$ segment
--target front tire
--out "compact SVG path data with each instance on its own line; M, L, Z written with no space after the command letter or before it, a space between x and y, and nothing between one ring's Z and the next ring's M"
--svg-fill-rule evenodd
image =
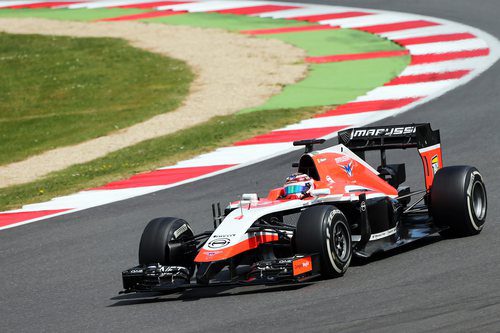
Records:
M192 271L194 255L186 253L186 247L183 242L193 237L193 233L188 223L182 219L171 217L163 217L151 220L143 231L139 247L139 264L144 265L152 265L157 264L175 266L182 266L188 268Z
M297 253L304 254L309 254L318 253L320 258L321 268L322 275L326 278L330 278L342 276L348 270L352 256L352 242L351 238L350 227L344 214L334 206L328 206L315 206L306 210L301 214L297 224L297 228L295 236L295 241Z
M431 214L436 224L441 227L449 227L440 233L447 237L461 237L475 235L480 233L486 220L487 204L486 190L481 175L475 167L467 166L453 166L440 169L435 175L430 194L430 202Z

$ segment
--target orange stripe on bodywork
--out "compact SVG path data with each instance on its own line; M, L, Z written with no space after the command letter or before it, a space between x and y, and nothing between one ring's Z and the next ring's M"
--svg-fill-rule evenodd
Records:
M230 258L236 255L244 252L249 250L257 248L260 244L272 242L279 240L278 235L274 234L265 234L261 235L257 235L249 238L232 246L222 249L216 250L218 249L211 250L203 249L199 252L194 261L197 262L209 262L222 260Z

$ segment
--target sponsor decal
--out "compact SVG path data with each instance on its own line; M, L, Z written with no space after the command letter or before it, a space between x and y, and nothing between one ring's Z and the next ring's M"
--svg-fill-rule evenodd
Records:
M152 272L147 275L150 276L156 276L159 278L163 278L165 277L173 279L178 278L188 279L189 274L189 270L187 268L180 266L162 266L158 268L156 272Z
M210 256L214 256L222 252L223 251L209 251L211 252L207 252L206 255L212 257Z
M216 248L221 248L229 244L230 243L230 239L226 238L218 238L211 241L207 244L209 248L218 249Z
M353 169L353 165L352 161L350 162L346 165L340 165L341 168L346 172L349 177L352 177Z
M327 158L319 158L318 161L318 163L321 163L327 161Z
M163 273L171 272L175 270L176 267L174 266L162 266L158 268L158 272Z
M326 179L328 183L335 183L333 179L328 175L327 177L326 175Z
M236 236L236 234L231 234L223 235L225 234L219 235L219 234L217 235L212 235L212 237L217 238L231 238Z
M416 126L403 126L401 127L375 128L369 129L357 129L353 130L352 135L353 138L359 137L374 136L380 137L381 136L395 136L412 134L416 133Z
M188 230L188 225L186 224L184 224L176 230L174 231L173 235L176 240L180 235Z
M131 274L141 273L144 271L141 269L133 269L129 271Z
M278 264L288 264L293 260L291 259L282 259L278 261Z
M293 261L293 275L295 276L299 275L312 271L312 261L310 255L309 257L301 258Z
M335 158L335 162L338 163L346 162L352 159L348 156L343 156Z
M434 175L438 171L440 166L439 165L439 160L438 155L434 155L431 160L431 162L433 173Z
M387 237L396 233L396 227L393 228L376 234L372 234L370 237L370 241L377 240L382 238Z

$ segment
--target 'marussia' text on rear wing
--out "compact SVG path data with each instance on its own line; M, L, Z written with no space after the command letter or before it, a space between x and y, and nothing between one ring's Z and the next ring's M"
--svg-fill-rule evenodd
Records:
M417 148L423 162L426 188L429 189L432 184L435 173L443 166L442 159L442 154L440 144L440 135L439 130L432 130L429 123L422 124L411 124L352 128L338 132L338 137L339 143L344 145L364 159L365 157L364 151L377 150L381 150L381 163L384 167L386 163L385 149L398 149Z

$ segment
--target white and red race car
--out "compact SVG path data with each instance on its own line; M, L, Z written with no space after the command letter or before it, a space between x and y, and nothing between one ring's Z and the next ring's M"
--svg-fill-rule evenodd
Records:
M157 218L149 222L142 235L139 248L139 265L122 272L124 293L152 291L170 292L210 285L241 285L301 282L321 277L328 278L342 276L349 267L352 257L366 258L377 252L390 250L438 232L445 236L466 236L478 234L482 229L486 220L487 198L483 178L476 168L469 166L443 167L439 131L431 129L430 124L412 124L396 126L352 128L338 133L339 145L313 152L313 145L325 142L314 139L294 142L294 145L304 145L306 150L296 165L300 180L308 184L290 182L281 188L272 189L266 198L260 198L255 194L243 194L241 200L231 203L221 215L220 205L212 206L215 230L195 235L187 221L178 218L168 217ZM402 186L406 178L405 164L386 164L386 149L417 148L423 163L425 189L411 192L408 186ZM381 154L381 165L375 169L364 160L364 152L377 149Z

